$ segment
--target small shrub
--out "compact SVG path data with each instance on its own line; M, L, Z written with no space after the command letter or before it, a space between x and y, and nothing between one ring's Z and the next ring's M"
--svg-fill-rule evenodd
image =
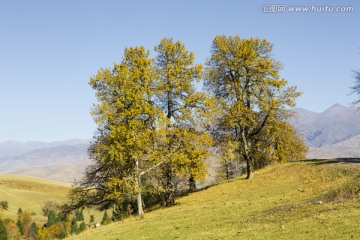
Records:
M8 210L8 202L6 201L2 201L1 200L0 205L4 210Z
M17 215L21 215L23 212L21 208L19 208L17 214Z
M57 239L55 238L61 239L65 237L66 237L65 229L63 224L61 223L56 223L54 224L45 230L47 237L46 239ZM42 234L44 234L43 233L39 233ZM38 231L40 232L40 230Z
M56 202L52 201L46 201L42 209L43 214L44 216L48 216L51 210L52 211L56 212L58 210L58 206Z
M90 215L90 221L91 223L95 222L94 215Z

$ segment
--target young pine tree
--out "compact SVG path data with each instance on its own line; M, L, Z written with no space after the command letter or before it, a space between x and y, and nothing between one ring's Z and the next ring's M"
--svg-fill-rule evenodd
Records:
M76 212L76 220L79 221L84 221L84 218L83 211L79 211L81 212Z
M18 227L20 234L23 235L24 233L24 228L23 224L20 219L20 217L17 221L17 223L16 223Z
M79 233L85 231L86 230L86 226L85 222L81 222L79 226L79 230L78 231Z
M107 211L105 209L104 213L101 223L103 225L109 224L111 221L111 220L108 215Z
M57 222L57 218L56 214L52 209L49 213L48 218L47 225L46 223L47 227L49 227L53 225Z
M3 221L2 220L1 218L0 221L0 240L8 240L8 234Z
M35 221L33 221L31 225L31 230L33 238L36 239L36 237L38 233L39 228L38 227Z
M78 232L79 231L77 222L75 218L74 217L71 223L71 227L70 232L72 234L77 234Z

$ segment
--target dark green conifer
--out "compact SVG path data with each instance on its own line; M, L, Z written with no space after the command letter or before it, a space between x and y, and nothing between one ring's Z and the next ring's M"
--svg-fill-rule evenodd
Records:
M4 223L0 218L0 240L8 240L8 234L5 227Z

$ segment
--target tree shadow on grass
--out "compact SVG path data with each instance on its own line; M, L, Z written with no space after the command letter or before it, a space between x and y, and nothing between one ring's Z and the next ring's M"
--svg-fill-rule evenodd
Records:
M355 163L360 164L360 158L335 158L331 159L310 159L294 161L295 162L301 162L313 164L318 165L332 164L339 163Z

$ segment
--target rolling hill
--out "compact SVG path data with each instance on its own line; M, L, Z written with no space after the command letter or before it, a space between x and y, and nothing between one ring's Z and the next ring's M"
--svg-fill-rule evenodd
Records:
M178 199L177 206L155 210L147 213L142 220L136 217L88 231L70 238L74 240L85 240L100 239L104 240L129 239L274 239L360 239L360 232L358 220L360 213L360 201L358 193L360 189L360 159L351 160L339 159L335 161L309 161L272 165L260 171L255 172L256 176L253 180L246 180L241 177L208 188Z
M61 204L67 201L67 195L71 186L70 184L47 179L27 176L22 176L11 174L0 174L0 201L7 201L10 209L1 211L1 219L9 218L16 221L18 217L17 212L20 207L21 207L23 211L28 211L32 213L32 219L38 223L43 223L47 222L47 217L43 216L42 209L46 201L52 201L58 204ZM100 222L104 214L94 209L86 209L84 212L84 217L86 222L90 222L90 215L94 215L95 221Z
M71 185L46 179L8 174L0 174L0 201L8 201L9 209L2 212L4 218L8 218L17 219L17 212L20 206L25 211L26 209L37 214L32 218L38 222L44 222L48 219L43 216L41 210L46 201L52 201L60 203L66 200L66 195Z

